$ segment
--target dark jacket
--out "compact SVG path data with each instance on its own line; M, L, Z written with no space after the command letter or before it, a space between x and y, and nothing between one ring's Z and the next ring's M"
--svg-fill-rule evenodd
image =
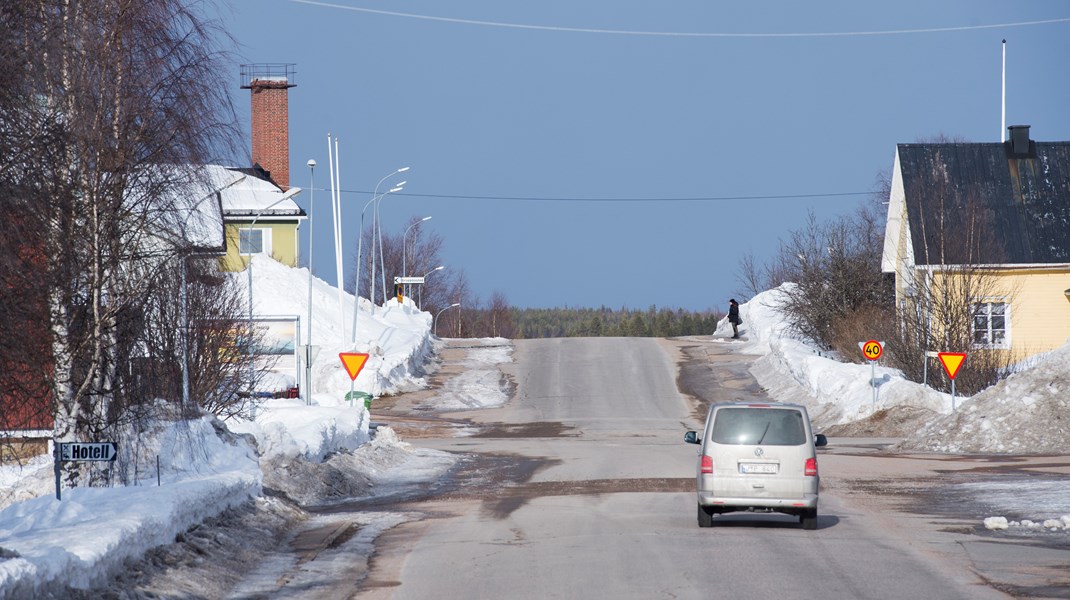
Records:
M739 307L737 303L732 302L730 305L728 316L729 323L740 324L741 322L739 314Z

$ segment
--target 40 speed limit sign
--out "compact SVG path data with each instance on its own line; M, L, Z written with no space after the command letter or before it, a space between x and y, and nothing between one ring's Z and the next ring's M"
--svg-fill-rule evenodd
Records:
M869 340L861 344L860 344L863 355L868 361L875 361L879 359L883 351L883 347L881 343L875 340Z

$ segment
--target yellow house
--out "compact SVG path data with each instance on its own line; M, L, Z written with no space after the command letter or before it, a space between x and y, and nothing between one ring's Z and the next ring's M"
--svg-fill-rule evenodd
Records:
M289 266L298 266L300 238L300 224L308 218L306 214L292 199L302 192L300 188L290 188L285 191L263 176L262 171L255 168L242 169L211 166L212 175L220 184L220 192L226 240L226 255L220 259L220 268L225 271L243 271L252 255L267 255Z
M923 305L920 298L927 298L925 308L956 292L963 294L970 321L970 348L933 348L946 351L992 350L1009 352L1018 360L1065 345L1070 337L1070 142L1037 142L1029 139L1029 126L1011 126L1009 140L1003 143L922 143L897 145L893 171L881 270L894 275L897 306Z

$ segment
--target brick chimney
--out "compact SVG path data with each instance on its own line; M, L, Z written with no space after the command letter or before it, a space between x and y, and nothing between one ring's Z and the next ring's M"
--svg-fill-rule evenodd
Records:
M289 189L288 97L288 89L295 86L294 79L295 69L292 63L278 64L259 64L241 65L242 89L251 89L252 162L267 172L273 182L284 190Z

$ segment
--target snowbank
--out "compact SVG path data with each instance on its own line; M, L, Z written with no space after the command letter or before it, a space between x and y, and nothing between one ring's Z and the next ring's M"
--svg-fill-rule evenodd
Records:
M859 422L884 411L916 409L916 414L931 415L931 420L898 445L898 449L953 453L996 453L1069 454L1070 446L1070 345L1038 358L1034 365L972 398L959 397L954 413L950 395L905 379L899 371L876 365L871 372L871 366L838 362L792 336L778 308L787 285L762 293L740 306L742 342L724 341L739 345L740 351L759 355L751 370L760 384L777 400L806 405L816 426L822 428ZM727 339L732 331L726 319L719 323L714 339ZM876 395L870 383L871 377L877 381Z
M167 428L160 437L160 452L167 455L171 468L158 487L155 477L122 488L77 488L62 490L62 501L49 495L12 505L0 513L0 539L9 560L0 561L0 597L33 597L64 585L87 587L105 581L126 559L143 555L148 549L173 541L176 535L191 526L260 494L261 475L256 455L244 440L229 433L211 416Z
M418 310L408 299L403 306L393 299L381 308L361 298L355 343L351 342L354 296L339 291L318 279L312 279L313 343L321 348L313 367L313 392L307 404L303 399L270 399L259 404L254 420L232 420L225 425L211 416L195 421L159 425L154 435L144 435L138 442L138 452L163 457L159 486L154 472L126 487L63 489L62 500L55 499L51 460L45 456L22 466L0 468L0 484L9 489L0 499L0 559L0 597L35 597L63 591L65 585L83 588L104 582L129 558L142 556L153 547L174 542L175 536L198 523L262 494L263 468L299 459L319 462L332 453L353 451L364 445L370 448L355 455L356 467L369 469L372 484L384 476L375 469L389 461L400 469L399 479L435 476L451 466L453 459L440 453L412 450L389 433L368 445L370 416L362 403L345 401L345 394L354 388L377 396L426 385L422 369L433 353L430 314ZM307 269L293 269L269 259L254 257L252 289L257 316L298 316L307 321L309 275ZM351 381L337 356L342 351L368 352L370 357L355 382ZM292 385L299 374L292 361L264 379L284 388ZM247 273L231 275L246 290Z
M785 287L795 285L788 282L779 288L761 293L740 306L742 342L735 342L743 352L759 355L751 369L759 383L780 401L797 403L807 406L814 424L821 428L863 420L880 411L906 406L946 414L952 409L950 396L906 380L898 370L883 367L840 362L793 337L785 319L777 307L783 301ZM714 338L730 336L731 326L725 318L718 325ZM878 382L875 395L871 380Z
M1070 454L1070 344L1047 355L1030 369L1013 375L976 395L953 413L932 422L898 445L897 449L955 453Z

